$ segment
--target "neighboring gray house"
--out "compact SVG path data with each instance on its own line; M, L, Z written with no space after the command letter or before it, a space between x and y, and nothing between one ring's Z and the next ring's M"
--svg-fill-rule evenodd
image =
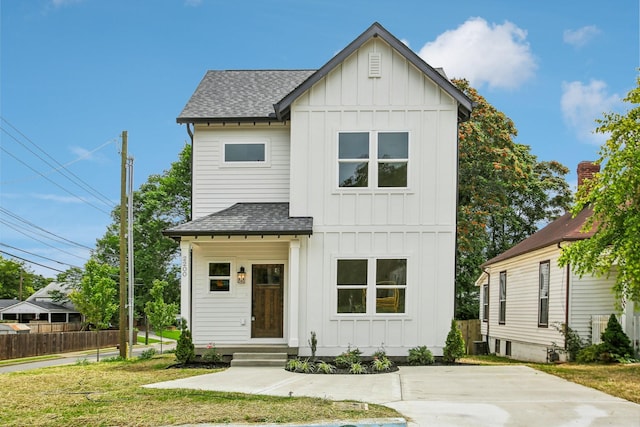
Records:
M164 232L180 241L182 270L181 293L181 315L188 320L195 345L202 348L213 342L219 348L274 347L294 354L312 355L308 342L312 330L317 336L317 356L334 356L353 346L369 355L383 345L389 355L406 356L410 348L423 344L440 356L453 316L456 219L457 124L469 118L473 103L444 76L376 22L318 70L254 70L208 71L177 119L193 137L192 221Z
M70 302L66 302L58 303L53 301L51 291L58 291L64 293L68 292L66 285L56 282L52 282L45 287L37 291L24 301L12 300L0 300L0 320L13 320L23 323L27 323L31 321L46 321L51 323L62 322L81 322L81 315L73 306Z

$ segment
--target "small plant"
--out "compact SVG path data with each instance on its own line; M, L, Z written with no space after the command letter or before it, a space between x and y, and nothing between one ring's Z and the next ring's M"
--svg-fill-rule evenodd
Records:
M300 364L301 364L301 360L297 359L289 359L286 364L285 369L292 372L297 372Z
M175 354L176 360L180 363L185 364L191 362L195 357L195 351L191 333L187 327L186 319L181 319L180 325L181 333L176 345L176 350Z
M375 360L377 358L379 359L388 357L386 355L386 351L384 347L384 343L382 343L380 347L374 352L372 356Z
M425 365L430 365L434 363L434 357L431 351L425 346L420 346L409 349L409 354L407 360L410 365L418 366Z
M315 331L311 331L310 336L309 345L311 349L312 355L312 357L315 361L316 356L317 344L317 338L316 333Z
M80 358L76 360L75 365L80 366L84 366L89 365L90 362L89 361L87 358Z
M577 353L576 358L576 362L581 364L590 363L596 363L601 361L600 356L602 352L602 346L599 344L593 344L582 349Z
M322 361L317 364L316 365L316 371L319 372L326 374L331 374L335 373L336 369L337 368L333 365L324 361Z
M300 362L297 367L297 372L306 373L313 373L315 369L315 365L307 359L300 361Z
M114 356L102 360L102 362L108 363L115 362L126 361L126 359L120 356Z
M375 356L371 365L372 370L376 372L385 372L390 370L393 364L394 363L385 356L378 358L376 357Z
M361 352L357 347L352 350L349 346L347 351L343 353L336 357L335 362L338 367L343 368L349 368L355 363L360 363Z
M350 365L349 369L349 373L352 374L366 374L367 372L367 368L360 362L355 362Z
M445 363L454 363L456 359L457 359L465 355L465 345L462 333L459 328L454 318L451 322L451 327L446 339L445 345L443 351L443 359Z
M555 323L553 326L558 332L564 336L565 340L565 347L563 350L557 346L555 342L552 342L552 347L554 348L554 352L566 352L568 357L568 361L576 361L577 356L579 351L585 347L585 343L576 331L569 327L564 323Z
M149 348L149 349L142 351L142 352L138 358L138 359L143 360L147 360L152 359L152 357L156 354L156 350L153 348Z
M222 356L217 350L214 344L208 344L207 348L203 354L202 355L202 359L204 362L213 363L218 363L222 361Z

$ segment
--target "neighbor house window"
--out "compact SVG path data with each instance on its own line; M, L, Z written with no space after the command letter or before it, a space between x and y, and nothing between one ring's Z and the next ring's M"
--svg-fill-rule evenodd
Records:
M212 292L227 292L230 290L231 272L231 264L228 262L210 262L209 265L208 277L209 279L209 290Z
M366 313L370 310L377 314L401 314L406 313L407 259L385 259L367 258L365 259L343 259L337 260L337 313L342 314L349 313L353 314ZM367 295L375 295L375 301L368 301Z
M406 268L406 259L378 259L376 262L376 313L405 313Z
M507 280L507 275L506 271L502 271L504 272L500 272L499 280L499 324L504 324L506 319L506 302Z
M367 280L368 272L368 259L349 259L347 260L338 260L337 265L337 296L338 294L337 309L337 313L366 313L366 307Z
M265 163L267 160L267 148L266 143L262 142L248 143L226 142L223 144L224 148L224 163Z
M408 173L409 139L408 132L341 132L338 136L338 186L344 188L352 187L373 188L406 188L408 184Z
M544 327L548 327L549 303L549 292L550 270L550 261L546 261L539 264L539 317L538 326Z
M489 286L490 285L487 284L483 285L483 322L487 322L489 318Z

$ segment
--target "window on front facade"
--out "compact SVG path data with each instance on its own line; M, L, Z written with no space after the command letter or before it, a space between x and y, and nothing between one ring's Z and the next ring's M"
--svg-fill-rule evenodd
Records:
M345 259L337 260L337 313L342 314L363 314L373 310L377 314L401 314L406 312L406 283L407 259L382 259L368 258L366 259ZM367 295L375 295L375 303L367 300Z
M230 290L231 274L231 264L228 262L210 262L209 265L208 277L209 279L209 290L212 292L227 292Z
M266 163L266 143L228 143L224 143L224 163Z
M366 304L367 282L368 269L367 267L368 261L365 259L351 259L347 260L338 260L337 267L337 284L338 300L337 313L366 313Z
M549 291L550 269L550 264L549 260L544 262L540 263L539 270L539 318L538 325L542 327L548 327L549 303Z
M489 318L489 286L490 285L487 284L483 285L483 322L487 322Z
M376 313L405 313L406 268L406 259L378 259L376 262Z
M344 188L354 187L369 188L406 188L408 184L408 132L341 132L338 136L338 186Z
M498 318L500 324L504 324L506 319L506 302L507 280L507 275L506 271L502 271L504 272L500 272L499 293L499 320Z

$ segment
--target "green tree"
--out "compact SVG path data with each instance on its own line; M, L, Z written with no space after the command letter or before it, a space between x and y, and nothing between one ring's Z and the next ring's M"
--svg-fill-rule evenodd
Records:
M0 256L0 299L19 299L23 300L30 296L37 290L43 288L51 281L41 276L36 274L31 270L21 261L15 261L11 259L6 259Z
M613 290L618 299L618 308L622 308L625 301L640 303L640 78L636 80L637 87L631 90L624 100L630 107L626 114L606 113L602 119L597 120L598 126L596 132L608 135L608 139L600 149L598 162L601 166L602 170L578 190L572 212L575 216L584 209L590 208L593 212L583 227L583 231L595 230L591 238L578 241L565 248L559 261L561 265L571 264L575 272L580 275L591 274L604 277L616 271Z
M180 325L181 333L176 345L176 351L175 355L176 359L179 363L186 364L193 360L195 357L195 350L192 338L192 335L188 327L186 320L182 318L179 323Z
M164 300L164 288L169 285L166 281L154 280L150 293L152 299L146 302L144 311L152 326L156 332L159 332L159 336L162 337L162 332L175 321L178 310L178 305L174 303L166 303ZM162 354L162 340L161 338L160 347L160 351Z
M569 171L566 167L555 161L539 161L531 152L529 146L516 143L517 130L512 120L493 106L464 80L454 80L454 84L476 103L469 121L459 124L458 219L456 265L456 319L478 318L478 288L473 284L481 273L480 264L515 245L535 232L540 224L556 218L569 207L571 199L570 189L564 177Z
M76 308L84 317L87 323L93 325L96 332L97 354L97 360L99 360L100 338L99 330L107 329L112 318L119 308L116 302L117 292L117 283L111 278L115 273L113 268L105 264L99 264L95 259L90 259L85 266L85 270L78 288L74 290L69 294L69 298Z
M191 187L191 146L186 144L180 153L178 160L160 175L151 175L145 183L133 194L133 209L134 261L136 289L135 312L143 316L146 302L150 300L150 292L155 279L167 282L163 292L165 301L170 303L179 301L179 265L175 262L179 248L177 242L163 235L162 231L190 219ZM113 222L109 225L105 234L97 243L96 258L113 266L119 266L119 206L112 213Z
M443 351L443 361L446 363L454 363L458 359L465 355L465 342L461 330L460 330L456 321L452 319L449 333L448 333Z

